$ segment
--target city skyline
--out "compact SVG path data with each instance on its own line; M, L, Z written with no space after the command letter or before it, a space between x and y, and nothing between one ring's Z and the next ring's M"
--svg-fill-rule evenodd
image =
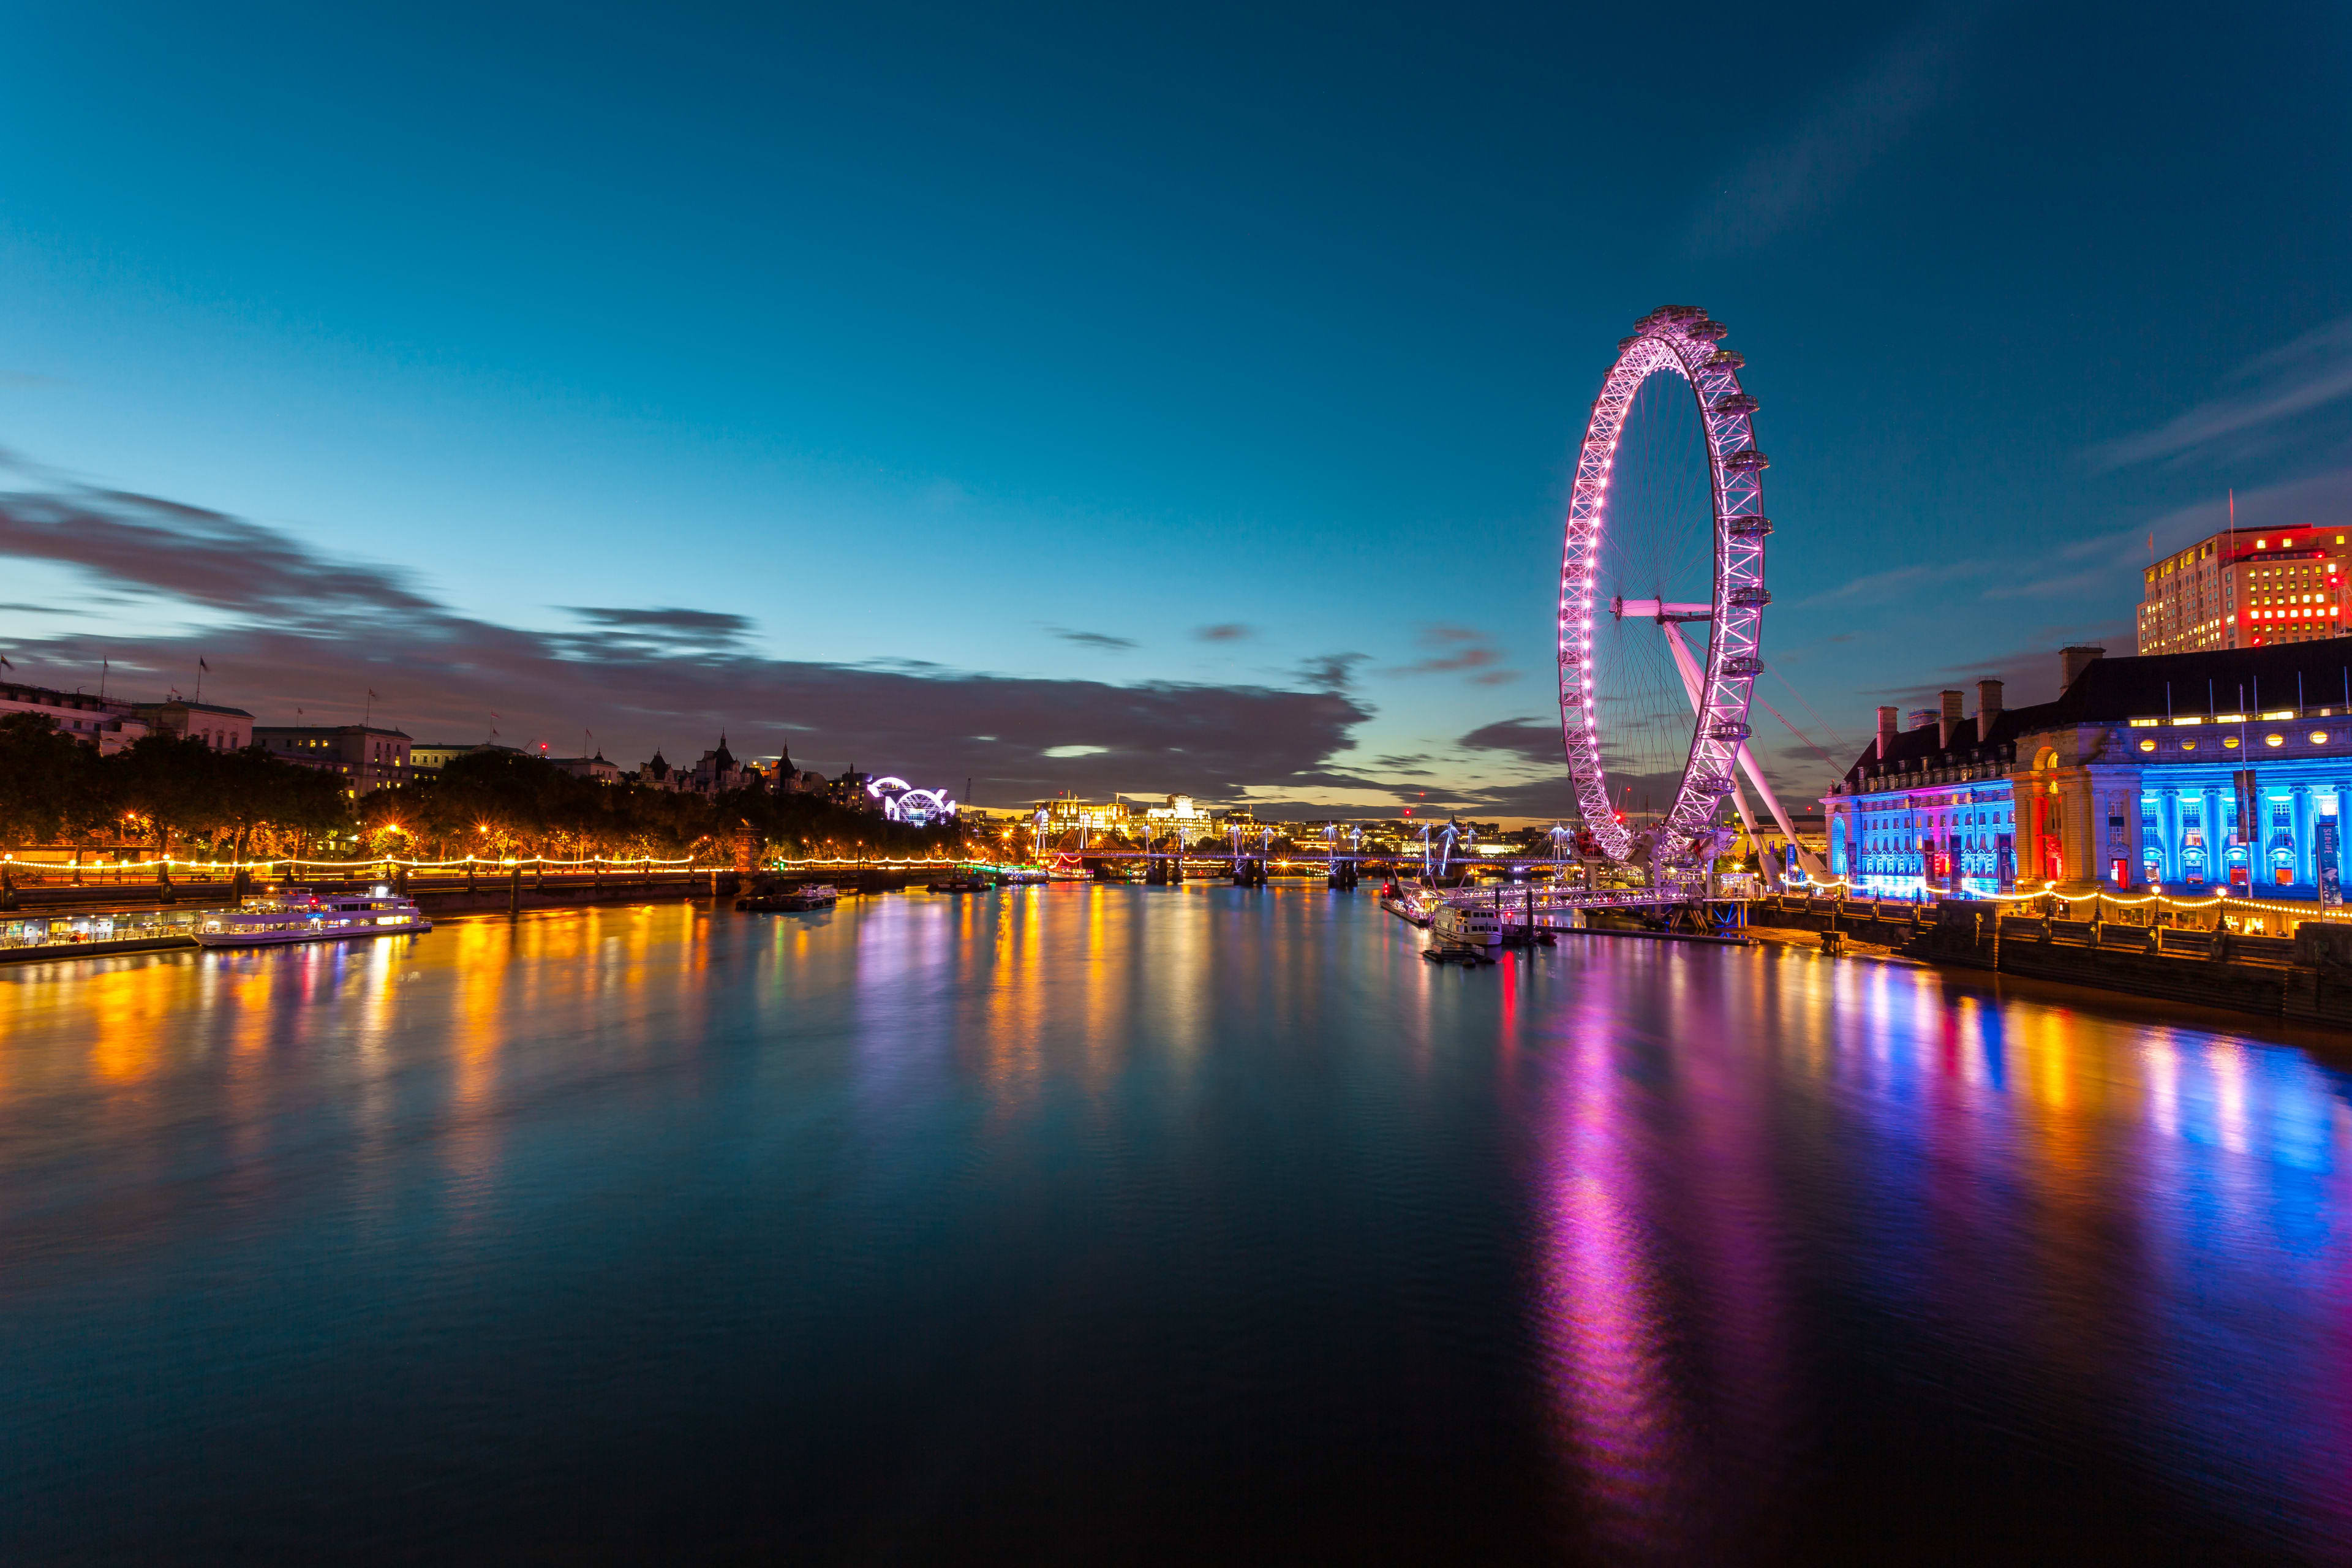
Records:
M2147 558L2214 531L2233 488L2241 528L2327 521L2352 509L2352 310L2345 217L2302 194L2343 185L2342 17L2314 7L2273 10L2179 60L2141 13L1979 6L1817 12L1747 40L1745 68L1779 88L1720 134L1673 126L1621 64L1722 34L1708 19L1509 22L1521 58L1366 15L1343 32L1296 16L1261 19L1241 65L1208 16L1188 23L818 19L688 18L657 37L587 29L558 47L511 15L444 52L430 17L367 38L249 13L215 30L159 10L119 32L63 13L35 21L3 114L24 146L0 242L0 447L8 449L0 645L26 682L93 686L100 659L160 696L209 661L208 692L276 720L358 718L369 688L422 740L499 726L567 750L582 727L632 759L730 731L815 765L992 780L1003 800L1159 788L1313 816L1432 799L1488 816L1569 813L1549 664L1561 502L1583 407L1633 318L1670 299L1706 302L1748 355L1775 520L1762 696L1811 731L1827 761L1760 718L1759 752L1801 798L1849 762L1878 703L1990 675L2035 701L2063 643L2127 651ZM2095 36L2102 73L2061 69Z

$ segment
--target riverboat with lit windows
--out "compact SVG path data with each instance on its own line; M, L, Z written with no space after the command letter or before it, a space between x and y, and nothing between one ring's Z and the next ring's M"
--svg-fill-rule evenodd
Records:
M1502 943L1503 937L1499 914L1496 908L1440 903L1435 909L1429 925L1431 951L1456 954L1474 950L1482 954Z
M209 949L247 948L428 932L432 924L412 899L379 886L364 893L319 895L307 889L289 888L247 899L236 909L209 913L188 933L198 945Z

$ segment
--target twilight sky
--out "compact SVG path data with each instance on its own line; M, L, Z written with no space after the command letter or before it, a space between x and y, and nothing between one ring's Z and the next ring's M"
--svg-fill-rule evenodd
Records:
M0 643L20 680L158 694L210 663L205 695L281 722L377 714L427 740L501 739L691 758L716 739L827 770L881 767L1004 805L1052 793L1191 791L1282 806L1460 803L1496 816L1566 810L1549 652L1560 508L1585 408L1632 319L1665 301L1706 305L1748 358L1773 520L1763 697L1844 763L1877 704L2000 673L2015 704L2052 696L2063 642L2126 651L2140 562L2214 525L2233 486L2243 522L2344 521L2352 506L2352 14L2341 6L1269 7L175 6L35 2L0 26ZM1832 770L1760 711L1759 734L1790 788L1814 794Z

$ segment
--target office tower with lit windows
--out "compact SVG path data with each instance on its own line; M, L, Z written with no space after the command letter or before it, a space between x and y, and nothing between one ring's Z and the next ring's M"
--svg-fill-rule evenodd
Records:
M2136 651L2143 655L2270 646L2339 636L2345 633L2343 582L2349 530L2302 527L2259 533L2244 529L2219 532L2145 568Z

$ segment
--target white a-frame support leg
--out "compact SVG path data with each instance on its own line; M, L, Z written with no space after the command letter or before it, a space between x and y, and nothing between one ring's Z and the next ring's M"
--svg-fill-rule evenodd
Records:
M1818 854L1801 846L1781 804L1756 763L1745 741L1738 747L1737 759L1785 837L1791 855L1812 878L1828 879L1828 868ZM1703 710L1701 689L1703 676L1696 660L1682 638L1680 624L1661 622L1696 715ZM1735 800L1741 818L1753 838L1755 826L1735 779L1733 783Z

